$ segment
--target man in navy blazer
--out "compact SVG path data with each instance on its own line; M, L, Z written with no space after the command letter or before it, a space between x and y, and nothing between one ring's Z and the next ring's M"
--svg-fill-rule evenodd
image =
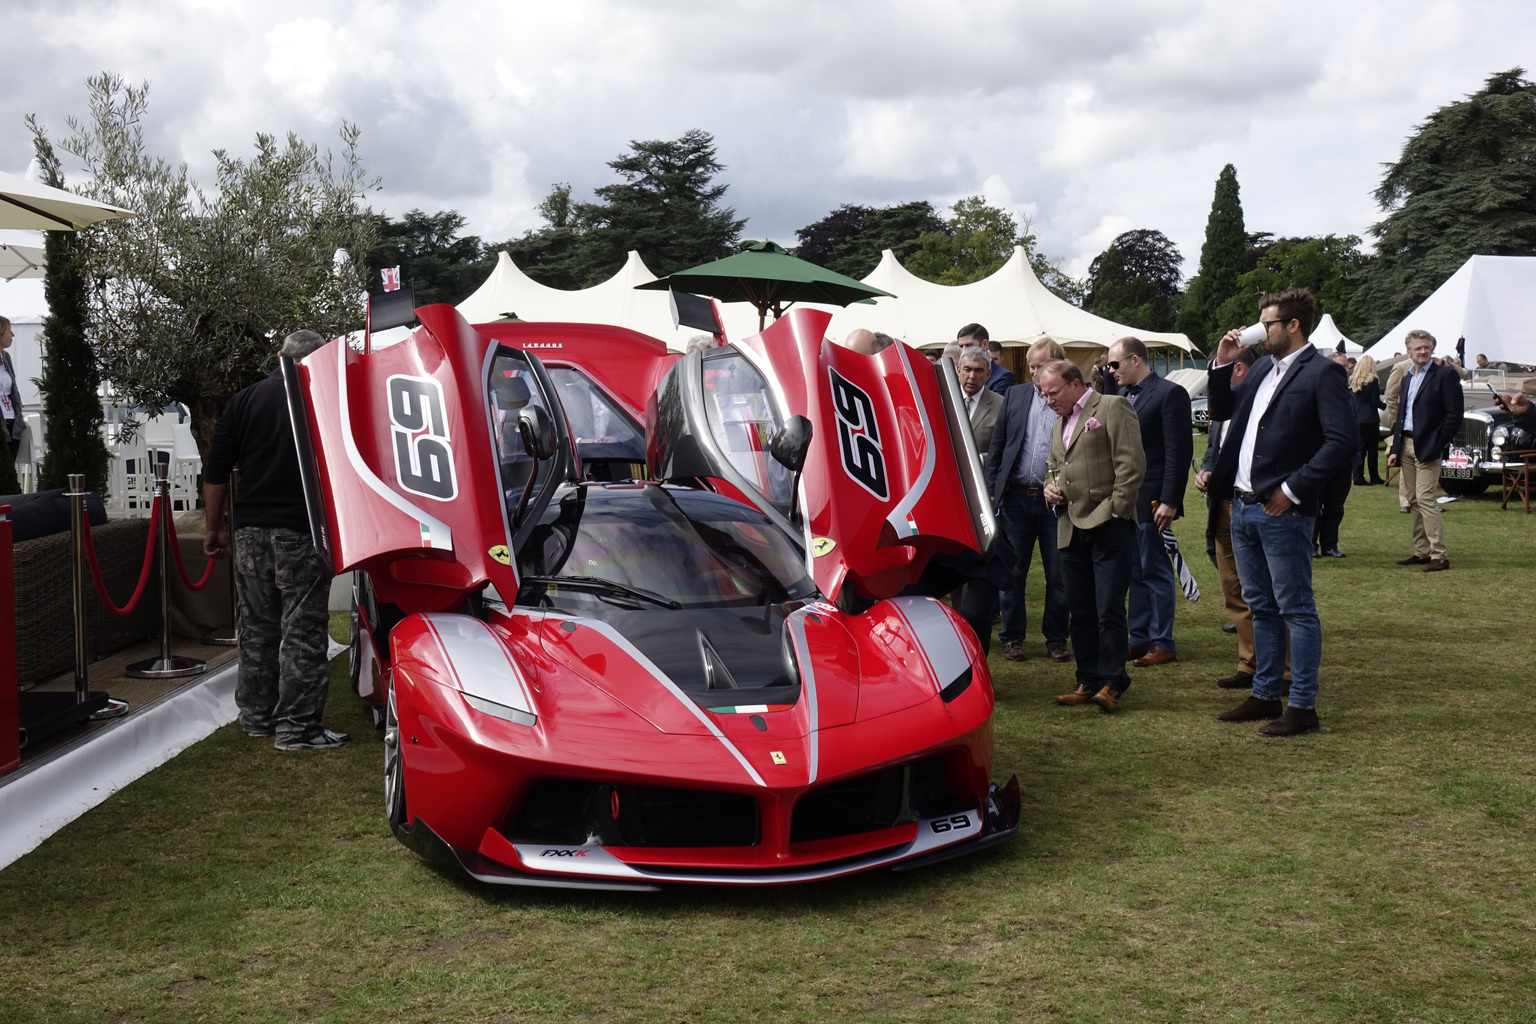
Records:
M990 446L982 471L1005 537L1015 554L1010 587L1000 593L1001 627L999 635L1005 659L1019 661L1025 658L1023 642L1027 633L1026 583L1035 546L1039 546L1046 588L1041 623L1048 657L1059 663L1073 659L1068 647L1069 615L1057 531L1058 519L1043 498L1053 425L1059 416L1038 393L1032 382L1009 388L991 433ZM1050 362L1067 358L1062 347L1050 338L1035 342L1026 353L1032 377Z
M1463 421L1464 399L1459 376L1452 368L1431 359L1437 341L1427 331L1413 330L1406 335L1407 352L1411 366L1403 380L1393 432L1394 438L1387 462L1389 467L1400 465L1412 512L1414 553L1398 565L1424 565L1424 573L1450 569L1441 511L1435 497L1444 453Z
M1181 514L1193 451L1191 401L1186 389L1157 375L1149 366L1146 344L1134 337L1126 337L1109 347L1107 367L1120 386L1119 394L1131 402L1138 416L1147 472L1137 497L1137 541L1131 576L1128 616L1129 656L1137 666L1146 667L1175 661L1177 650L1172 631L1179 587L1161 536Z
M1231 386L1232 364L1241 346L1239 328L1222 337L1208 377L1210 419L1230 421L1207 489L1217 500L1232 499L1232 545L1245 600L1253 615L1256 671L1250 696L1236 708L1217 716L1221 722L1270 721L1258 731L1264 736L1290 736L1318 730L1316 706L1322 638L1312 587L1312 539L1322 485L1349 462L1358 440L1346 371L1308 343L1315 316L1315 300L1307 289L1290 289L1262 298L1260 322L1266 333L1265 351L1235 389ZM1292 679L1288 706L1282 710L1280 698L1288 634L1290 646Z
M978 323L968 323L957 332L957 341L963 349L978 345L992 363L985 385L989 390L1005 396L1008 388L1015 386L1016 381L1013 373L1002 366L1000 360L1002 348L1000 343L991 342L986 328Z

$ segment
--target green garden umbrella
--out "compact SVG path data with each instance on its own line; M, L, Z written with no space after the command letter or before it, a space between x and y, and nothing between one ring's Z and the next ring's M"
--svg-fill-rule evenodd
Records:
M743 301L753 304L760 313L759 330L763 328L770 308L777 319L785 307L795 302L815 302L842 306L879 297L895 297L890 293L793 256L775 242L766 241L745 241L734 255L636 286L641 289L660 290L673 289L716 298L724 302Z

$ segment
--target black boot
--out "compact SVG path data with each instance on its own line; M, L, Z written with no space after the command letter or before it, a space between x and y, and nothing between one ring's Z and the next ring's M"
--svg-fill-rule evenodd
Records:
M1231 710L1216 716L1216 720L1222 722L1244 722L1281 719L1283 709L1280 699L1268 700L1250 695L1243 703Z
M1291 706L1286 708L1283 715L1280 719L1258 729L1258 735L1269 737L1285 737L1320 731L1320 723L1314 708L1301 709Z

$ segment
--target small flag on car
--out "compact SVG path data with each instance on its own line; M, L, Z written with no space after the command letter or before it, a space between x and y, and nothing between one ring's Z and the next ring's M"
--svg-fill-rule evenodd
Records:
M383 268L381 272L383 288L384 292L391 292L399 290L400 286L400 267L396 266L389 268Z

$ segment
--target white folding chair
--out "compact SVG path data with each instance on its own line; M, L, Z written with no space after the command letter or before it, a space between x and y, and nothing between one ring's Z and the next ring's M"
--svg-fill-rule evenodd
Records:
M197 483L201 470L200 456L189 422L173 424L173 437L174 441L170 471L172 483L172 505L186 511L196 509L199 495Z

